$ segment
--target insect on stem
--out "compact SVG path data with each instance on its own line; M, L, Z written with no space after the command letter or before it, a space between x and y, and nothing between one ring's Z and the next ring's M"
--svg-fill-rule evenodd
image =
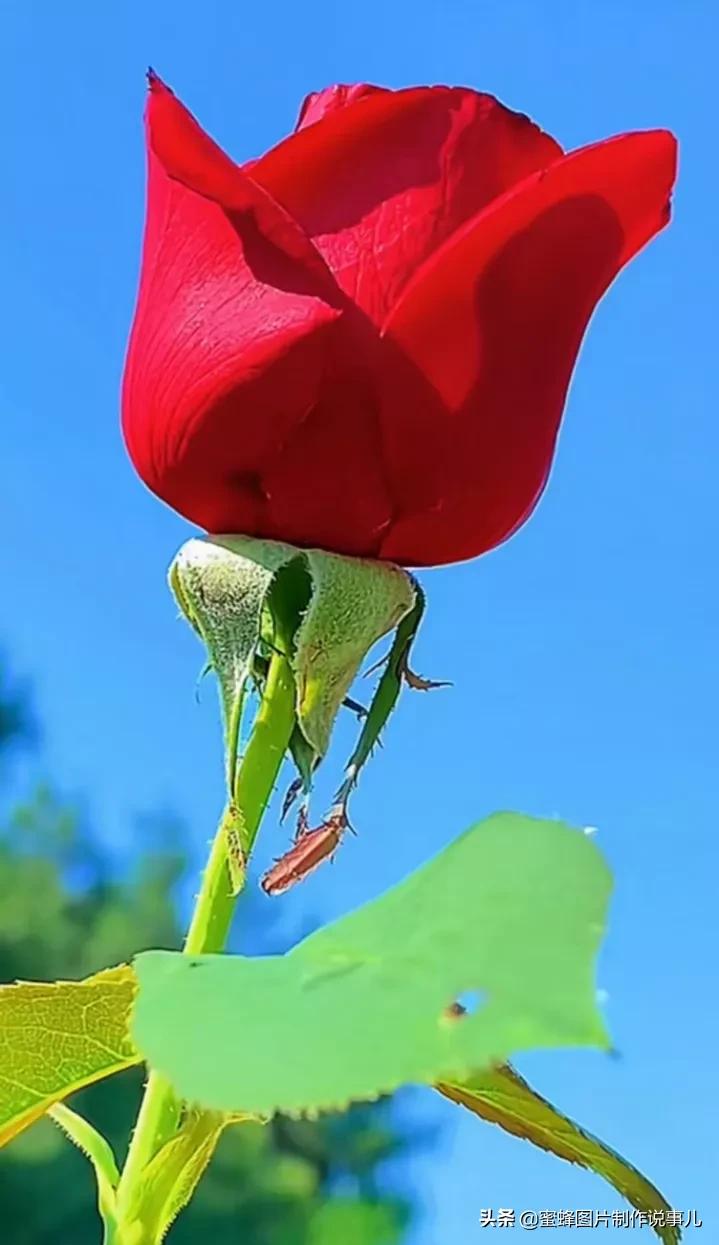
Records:
M272 866L262 879L261 885L266 894L274 896L284 893L314 870L325 860L331 857L337 849L345 832L350 827L342 804L335 806L326 822L314 829L301 829L295 844Z

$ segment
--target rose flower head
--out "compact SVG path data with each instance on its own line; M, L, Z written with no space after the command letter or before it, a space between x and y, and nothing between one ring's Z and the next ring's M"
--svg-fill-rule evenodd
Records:
M123 382L123 428L130 456L144 482L173 508L209 533L236 533L413 566L438 565L474 557L501 543L529 517L546 483L574 363L592 311L617 273L667 222L676 162L676 140L664 129L625 134L567 153L525 116L474 90L440 86L390 90L367 85L335 86L307 97L294 133L257 159L238 166L203 130L165 84L151 74L147 114L148 204L140 289Z

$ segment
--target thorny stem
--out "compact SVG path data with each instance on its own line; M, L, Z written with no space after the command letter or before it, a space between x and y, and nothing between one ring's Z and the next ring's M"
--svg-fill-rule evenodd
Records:
M290 739L295 719L295 684L288 656L275 650L270 661L264 693L242 761L236 768L232 805L225 810L212 845L186 938L184 953L194 955L222 951L228 935L236 900L233 894L228 869L227 823L241 821L244 854L249 856ZM168 1082L159 1073L151 1072L118 1188L118 1209L121 1221L146 1165L177 1130L182 1107Z

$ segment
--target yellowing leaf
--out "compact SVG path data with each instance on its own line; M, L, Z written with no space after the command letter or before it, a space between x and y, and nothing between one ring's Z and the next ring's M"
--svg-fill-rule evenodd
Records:
M618 1154L560 1112L532 1089L510 1065L502 1065L476 1073L466 1080L438 1083L436 1087L443 1095L481 1117L559 1157L593 1171L607 1181L637 1209L654 1215L657 1221L656 1232L665 1245L677 1245L681 1235L679 1229L671 1225L671 1208L658 1190L635 1168Z
M6 1143L43 1114L52 1105L86 1085L140 1061L140 1057L129 1038L129 1015L136 988L134 973L128 965L106 970L80 982L20 983L0 987L0 1146Z

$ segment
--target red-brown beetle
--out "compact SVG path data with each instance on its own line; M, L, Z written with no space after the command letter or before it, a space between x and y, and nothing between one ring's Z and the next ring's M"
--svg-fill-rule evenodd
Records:
M303 830L292 847L270 868L261 881L261 885L266 894L273 896L282 894L313 871L324 861L334 854L345 832L349 827L343 805L333 810L326 822L317 828Z

